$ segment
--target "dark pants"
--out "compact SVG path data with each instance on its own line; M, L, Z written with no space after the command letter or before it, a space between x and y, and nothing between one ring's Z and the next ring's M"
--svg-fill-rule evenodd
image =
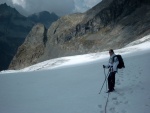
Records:
M116 72L110 72L109 76L108 77L108 88L110 91L114 90L115 84L115 76Z

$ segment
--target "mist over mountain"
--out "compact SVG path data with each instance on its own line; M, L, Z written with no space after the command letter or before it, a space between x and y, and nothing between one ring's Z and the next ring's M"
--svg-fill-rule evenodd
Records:
M1 50L0 59L0 70L2 70L7 69L12 59L16 53L18 48L24 41L26 37L34 25L38 23L36 22L45 22L46 23L42 23L48 26L47 27L51 25L52 22L57 20L57 16L53 13L52 12L51 16L45 16L45 13L48 14L48 12L40 13L41 16L38 21L33 21L33 20L26 17L20 14L16 9L9 6L5 3L0 5L0 52Z
M28 19L29 19L36 23L40 23L44 24L47 29L48 29L53 22L57 20L58 20L59 17L54 13L49 13L48 11L44 11L42 12L33 14L29 16L28 15Z
M35 64L36 63L50 59L69 55L73 55L82 54L101 51L107 50L111 48L114 49L121 48L125 46L131 42L147 35L150 33L150 1L146 0L104 0L91 9L84 13L79 13L67 15L62 17L52 24L48 30L43 29L42 25L36 25L25 39L34 39L32 45L34 42L34 47L30 45L31 41L25 41L19 48L9 67L11 69L18 69ZM36 44L35 37L37 41L38 40L42 40L44 41ZM39 31L40 30L41 34L39 37ZM38 47L42 46L42 50ZM37 47L39 49L34 49ZM30 49L30 51L27 50Z

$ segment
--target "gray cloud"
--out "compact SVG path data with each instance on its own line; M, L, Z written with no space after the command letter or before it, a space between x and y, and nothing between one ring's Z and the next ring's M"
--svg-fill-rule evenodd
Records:
M74 8L73 0L61 0L63 1L57 0L28 0L26 3L26 11L30 13L44 11L42 10L46 10L50 12L54 12L59 15L61 15L68 14L72 12Z
M63 1L57 0L0 0L0 4L4 3L8 3L6 4L12 7L15 7L19 12L25 15L30 14L36 13L41 11L45 11L54 12L59 15L63 15L72 13L74 9L74 1L72 0L61 0ZM19 1L24 1L22 2Z
M75 4L74 3L75 7L74 12L84 12L91 8L103 0L74 0Z
M22 14L27 16L28 15L39 12L44 11L54 12L58 15L60 16L76 12L83 12L87 10L95 5L102 0L0 0L0 4L3 3L7 3L7 5L8 5L15 8Z

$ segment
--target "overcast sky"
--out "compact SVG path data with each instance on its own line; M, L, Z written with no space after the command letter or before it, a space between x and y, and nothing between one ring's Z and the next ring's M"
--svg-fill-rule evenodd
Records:
M35 13L42 11L45 11L54 12L58 15L61 16L63 15L72 13L77 12L84 12L97 4L102 0L0 0L0 4L4 3L8 3L6 4L12 7L15 7L18 11L24 15L27 15Z

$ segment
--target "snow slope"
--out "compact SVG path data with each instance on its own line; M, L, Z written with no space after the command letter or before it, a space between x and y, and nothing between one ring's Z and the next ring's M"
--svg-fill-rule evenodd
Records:
M103 64L107 64L109 56L108 52L97 53L93 54L81 55L69 57L65 57L57 59L49 60L21 70L15 71L12 70L1 72L0 77L0 113L149 113L150 109L150 86L149 88L150 80L150 68L149 70L150 64L149 62L150 58L150 41L146 39L148 41L141 42L138 40L137 42L142 44L133 45L119 50L115 50L115 52L121 54L124 59L126 68L119 71L116 75L116 91L109 94L105 93L106 89L106 83L104 86L102 92L98 94L105 78L104 71L102 67ZM107 75L108 70L105 70Z

